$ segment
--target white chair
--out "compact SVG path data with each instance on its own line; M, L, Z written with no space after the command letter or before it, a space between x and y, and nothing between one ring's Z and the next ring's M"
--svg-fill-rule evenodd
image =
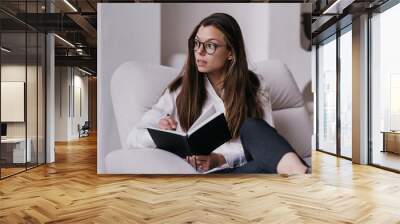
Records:
M115 149L106 155L105 164L106 173L155 174L192 174L197 172L182 159L171 153L162 150L154 149L127 149L127 137L130 130L141 118L145 111L149 109L156 102L166 87L179 73L179 69L165 66L148 64L141 62L132 62L123 63L114 73L111 82L111 95L119 133L122 149ZM253 70L262 76L268 84L272 105L275 126L279 133L284 136L302 158L309 164L311 163L311 146L312 124L305 108L302 96L290 72L282 62L274 60L258 62Z

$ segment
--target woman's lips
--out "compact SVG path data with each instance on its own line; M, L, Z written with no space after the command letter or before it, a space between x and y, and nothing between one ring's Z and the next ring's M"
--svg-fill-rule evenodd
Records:
M200 66L205 66L207 63L207 61L203 60L197 60L197 65Z

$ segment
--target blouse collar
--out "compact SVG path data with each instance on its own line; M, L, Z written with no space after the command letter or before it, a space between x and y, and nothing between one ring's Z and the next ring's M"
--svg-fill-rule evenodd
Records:
M222 100L216 92L213 86L212 85L210 80L209 80L207 75L205 75L205 83L206 89L210 95L211 94L214 98L216 98L222 101ZM224 93L224 91L222 91L222 96Z

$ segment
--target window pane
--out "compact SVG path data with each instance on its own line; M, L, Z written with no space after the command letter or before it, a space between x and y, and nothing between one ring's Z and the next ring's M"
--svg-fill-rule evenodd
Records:
M371 101L372 137L372 163L387 167L394 169L400 170L400 115L399 106L400 86L400 65L399 61L400 43L400 34L398 31L398 23L400 20L400 3L392 8L380 14L375 14L371 20L372 30L372 75L371 79L372 97Z
M45 34L39 33L38 57L39 61L38 66L38 119L38 163L41 164L45 163L45 107L45 80L46 82L45 75L45 62L46 58L45 45L46 43Z
M44 162L45 116L45 106L44 102L45 96L45 72L44 68L45 60L45 35L17 20L0 11L0 43L2 48L0 64L1 66L1 107L2 140L0 147L0 173L1 178L20 172ZM42 13L44 9L44 5L45 1L38 1L10 1L6 2L0 1L0 7L5 7L18 16L22 16L26 13Z
M37 64L38 60L37 53L37 45L38 37L36 32L28 32L27 34L28 42L27 40L28 45L27 77L26 86L27 84L27 97L26 101L27 105L27 141L29 145L31 153L30 154L30 161L27 163L28 169L37 165L37 160L38 156L37 151L37 105L37 79L38 69Z
M340 37L340 70L341 68L340 77L340 104L341 136L341 145L340 149L341 151L341 155L347 157L352 158L352 35L351 31L347 32Z
M1 47L8 50L1 50L1 100L1 104L0 108L1 112L2 136L0 149L1 151L1 172L2 178L25 170L26 161L30 162L30 148L26 149L26 137L25 102L26 80L26 36L25 32L19 32L15 33L1 33Z
M37 139L38 133L38 72L38 40L39 42L37 30L27 29L27 78L26 82L27 90L26 108L27 118L27 142L31 152L30 155L30 160L27 164L27 167L30 168L37 166L38 162L38 143ZM39 12L39 6L37 1L27 2L26 12L31 14ZM37 17L33 17L30 19L32 22L36 22Z
M336 153L336 42L335 37L333 40L325 44L320 46L318 50L318 67L319 65L318 74L318 121L318 145L319 149L332 153Z

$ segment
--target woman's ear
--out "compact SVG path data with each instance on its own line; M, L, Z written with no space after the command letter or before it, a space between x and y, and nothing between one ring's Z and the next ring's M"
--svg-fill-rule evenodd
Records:
M229 61L233 60L233 56L231 51L229 51L228 56L228 60L231 60Z

